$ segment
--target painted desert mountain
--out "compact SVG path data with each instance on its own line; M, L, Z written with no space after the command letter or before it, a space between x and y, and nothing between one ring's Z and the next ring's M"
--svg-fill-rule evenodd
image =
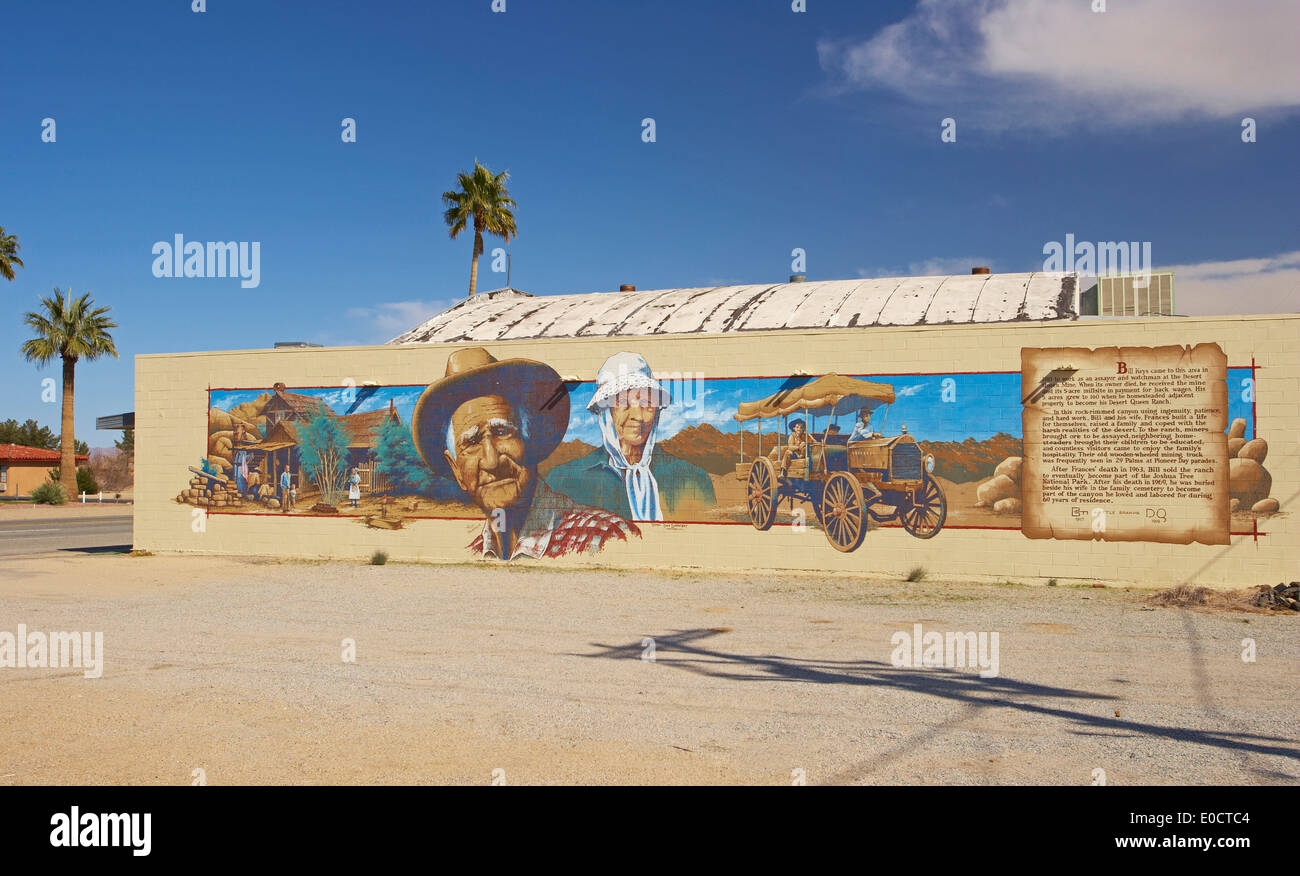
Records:
M959 442L922 442L924 449L936 457L935 475L956 483L962 483L981 480L991 476L998 464L1008 457L1021 455L1022 441L1005 433L998 433L990 438L978 441L972 438ZM684 429L660 445L671 454L695 464L712 474L727 475L734 473L739 458L741 441L743 436L745 458L752 459L758 449L758 436L752 431L740 435L723 433L712 425L706 423ZM774 433L765 433L762 450L769 451L773 445Z

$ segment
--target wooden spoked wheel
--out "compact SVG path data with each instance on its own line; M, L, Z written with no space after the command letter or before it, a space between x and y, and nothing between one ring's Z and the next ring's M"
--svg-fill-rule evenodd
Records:
M912 503L901 509L900 518L902 525L908 533L919 538L931 538L940 531L946 519L946 498L938 484L930 476L925 476L921 485L914 493Z
M761 531L771 528L776 515L776 474L772 464L767 458L759 457L751 467L747 484L747 505L753 527Z
M851 552L861 545L867 529L866 514L861 486L853 476L846 472L836 472L827 481L824 488L821 505L821 522L830 543L840 552Z

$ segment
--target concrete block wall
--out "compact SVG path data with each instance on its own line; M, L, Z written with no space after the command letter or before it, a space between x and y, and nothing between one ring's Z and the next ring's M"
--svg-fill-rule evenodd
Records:
M1010 579L1089 578L1158 585L1188 582L1226 587L1300 579L1300 527L1294 513L1300 481L1300 314L1211 318L1108 319L1067 322L782 331L711 335L474 342L460 344L234 351L140 356L136 358L136 422L135 547L153 551L338 558L362 562L380 548L394 560L471 562L465 546L483 528L480 520L417 520L401 531L370 529L349 518L209 514L204 532L195 532L194 508L174 500L205 448L209 387L267 388L276 380L294 386L430 383L443 375L448 355L457 348L483 346L498 358L523 357L547 362L560 374L591 380L608 355L629 350L642 353L657 371L703 372L706 377L779 376L796 372L874 374L1019 371L1021 347L1220 344L1231 368L1255 365L1258 431L1271 445L1267 462L1283 512L1258 522L1260 534L1233 535L1229 546L1027 539L1020 532L947 529L931 540L920 541L895 528L872 530L855 553L835 552L815 528L800 533L782 525L762 533L747 525L641 523L643 538L610 546L600 553L540 561L554 565L638 568L665 566L747 572L810 570L864 574L901 574L920 564L933 576Z

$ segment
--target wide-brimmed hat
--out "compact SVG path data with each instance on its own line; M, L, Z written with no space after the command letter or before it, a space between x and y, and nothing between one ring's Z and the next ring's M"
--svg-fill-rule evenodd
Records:
M451 475L445 456L447 427L455 410L467 400L484 396L500 396L527 420L526 459L518 461L525 465L535 465L550 455L562 440L568 425L570 408L567 389L554 369L544 363L523 359L498 360L481 347L454 351L448 359L444 377L428 386L417 401L412 418L412 437L418 452L427 465L446 477Z
M639 353L623 352L612 355L597 372L597 388L586 408L593 413L613 404L613 399L622 391L645 389L657 394L657 406L663 408L671 404L671 394L655 379L647 362Z

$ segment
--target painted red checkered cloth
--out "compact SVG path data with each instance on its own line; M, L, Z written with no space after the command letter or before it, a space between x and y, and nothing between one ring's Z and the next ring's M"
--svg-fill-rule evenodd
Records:
M588 508L574 508L564 512L552 529L522 534L516 547L514 555L557 557L576 552L597 552L611 539L627 540L629 535L641 536L641 531L635 524L607 511ZM477 536L468 546L468 550L475 555L484 555L486 531ZM545 549L540 545L545 539Z
M594 552L600 550L606 541L616 537L625 542L629 535L641 536L641 532L635 524L607 511L592 509L576 509L567 512L554 528L545 553L549 557L556 557L573 552Z

